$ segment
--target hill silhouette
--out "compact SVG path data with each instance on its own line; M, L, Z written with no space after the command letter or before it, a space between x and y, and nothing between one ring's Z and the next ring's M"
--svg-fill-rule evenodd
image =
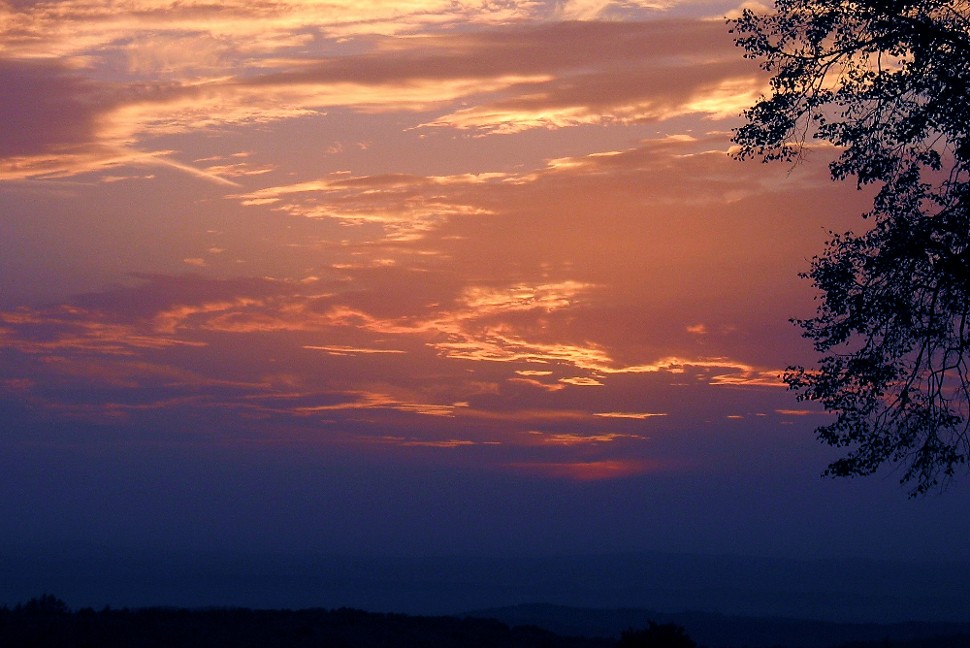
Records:
M47 594L10 608L0 607L0 646L7 648L422 648L617 648L625 645L640 648L673 648L658 637L679 637L683 645L696 645L703 648L815 648L965 648L970 645L970 624L898 624L894 626L838 624L797 620L733 618L707 614L658 615L642 610L594 610L535 605L499 609L458 616L423 616L369 612L351 608L327 609L172 608L70 609L66 602ZM555 632L556 627L566 628L566 633Z
M739 617L813 619L837 622L890 624L905 621L970 622L970 562L912 562L856 559L796 559L647 552L564 556L460 556L388 557L372 556L228 554L217 552L170 553L120 547L29 547L0 545L0 605L12 606L44 591L54 592L76 607L224 607L297 609L350 607L364 610L436 616L535 602L580 608L616 609L625 607L673 614L693 610Z
M244 608L216 608L194 609L178 608L100 609L83 608L72 612L65 602L51 595L44 595L12 608L0 608L0 646L8 648L391 648L606 648L615 645L615 639L562 637L534 626L511 627L495 619L408 616L401 614L375 613L352 609L257 610Z
M853 642L855 648L871 645L885 647L888 639L892 648L913 642L959 637L963 643L955 644L961 648L970 648L970 623L926 622L911 622L887 624L834 622L792 618L733 616L704 612L667 613L638 608L596 609L540 604L528 604L471 611L464 614L466 618L497 619L509 625L534 625L562 635L616 637L626 628L643 626L648 620L682 626L699 645L711 648L773 648L781 646L793 648L829 648Z

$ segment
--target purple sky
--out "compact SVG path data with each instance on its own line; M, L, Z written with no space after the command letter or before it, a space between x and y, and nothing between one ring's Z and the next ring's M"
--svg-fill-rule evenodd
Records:
M910 501L891 472L863 481L825 481L818 476L833 455L811 432L826 416L786 392L778 377L788 363L812 363L812 351L788 320L814 312L812 286L797 277L832 231L858 227L869 196L828 180L826 149L816 150L797 168L737 162L728 155L740 112L764 89L765 79L732 43L723 18L738 9L731 2L629 0L465 2L447 0L206 2L64 0L0 3L0 311L0 533L8 546L86 545L195 550L382 554L542 554L653 550L805 557L848 556L962 560L970 494L961 478L947 494Z

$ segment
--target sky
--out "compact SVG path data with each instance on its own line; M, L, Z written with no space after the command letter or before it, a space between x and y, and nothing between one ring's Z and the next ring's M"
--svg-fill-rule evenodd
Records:
M248 0L219 2L147 0L0 1L0 527L5 547L140 547L155 551L296 552L341 555L548 555L659 551L799 557L856 556L905 560L962 560L970 494L960 477L947 492L911 501L892 470L856 482L819 477L835 454L812 436L828 415L788 393L779 378L787 365L813 363L813 350L788 319L811 316L817 303L811 284L798 277L832 232L859 228L870 195L828 180L826 149L813 150L798 166L734 160L730 138L743 110L766 89L766 76L734 46L726 20L740 5L718 0Z

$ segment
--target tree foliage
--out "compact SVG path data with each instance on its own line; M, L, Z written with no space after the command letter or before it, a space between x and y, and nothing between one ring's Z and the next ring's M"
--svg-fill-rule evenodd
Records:
M770 74L770 91L745 113L746 123L734 133L740 157L797 162L808 148L833 151L830 171L834 180L854 179L859 187L872 185L875 197L861 232L835 233L806 274L819 290L819 306L814 318L796 321L821 357L816 368L790 367L783 378L802 400L818 401L836 418L816 431L821 441L844 449L844 455L829 466L826 474L841 476L869 475L885 464L898 465L913 495L945 484L968 458L970 311L970 2L949 0L777 0L773 12L744 11L731 25L738 45Z

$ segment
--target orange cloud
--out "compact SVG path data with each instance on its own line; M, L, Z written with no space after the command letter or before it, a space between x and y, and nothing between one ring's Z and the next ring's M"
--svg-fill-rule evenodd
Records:
M236 196L243 205L273 205L275 209L292 215L313 218L328 218L351 224L379 224L385 239L397 241L412 240L454 217L487 215L492 212L486 208L462 202L460 192L463 186L494 182L502 178L501 174L418 177L401 174L364 177L352 177L342 172L323 180L304 182L292 185L265 188Z
M363 12L335 3L277 3L269 14L264 8L234 3L213 14L210 6L194 5L132 7L130 11L76 0L64 0L54 12L46 3L8 14L19 36L0 41L11 61L0 61L0 82L23 90L0 97L0 114L7 123L25 122L32 127L7 130L0 139L0 174L5 180L70 175L134 165L162 165L232 187L235 178L269 173L270 165L213 165L201 169L150 147L156 136L229 129L299 118L322 118L326 110L343 106L362 113L412 112L424 114L411 125L497 133L598 123L632 123L691 114L734 118L761 88L751 66L739 58L722 24L700 20L658 20L643 22L534 22L535 8L475 8L432 0L410 11L394 5ZM347 46L336 34L345 25L381 33L379 15L394 22L395 32ZM431 30L418 37L397 37L397 30L408 32L409 17L418 20L411 28ZM467 28L444 34L439 28L455 18ZM366 208L350 209L347 218L368 218ZM342 22L340 14L375 17ZM426 214L444 206L432 201L424 206ZM125 67L114 60L121 52L129 58ZM23 132L42 133L41 137L24 139Z
M656 471L662 468L662 463L638 460L598 460L596 461L585 461L554 463L528 462L508 463L507 467L514 470L547 477L580 481L595 481L629 477Z
M359 35L410 33L423 30L473 24L500 24L535 17L540 5L529 3L456 3L445 0L413 0L391 3L374 0L276 0L257 4L235 0L222 1L218 6L196 1L172 3L167 0L135 0L125 3L64 0L57 3L24 3L0 5L0 24L7 28L6 47L17 57L57 56L84 63L95 55L107 56L120 50L131 70L161 72L205 68L231 56L269 54L306 44L315 33L339 39Z
M567 387L563 384L548 384L537 380L525 378L510 378L508 382L512 382L530 386L549 392L561 391Z
M794 416L798 417L820 415L828 415L828 413L820 410L796 409L776 409L776 413L783 416Z
M369 354L403 354L408 352L398 349L360 348L338 345L304 345L302 348L322 351L332 355L346 355Z
M559 379L560 382L568 385L579 386L602 386L605 384L598 379L591 377L568 377Z
M131 355L141 349L208 345L223 336L274 335L295 348L333 357L410 357L426 366L440 361L486 373L491 384L531 388L552 396L586 386L607 387L631 376L685 376L712 386L753 387L780 385L778 371L748 357L751 348L718 348L731 328L710 309L729 302L723 293L704 298L696 309L681 316L682 299L712 288L709 275L675 276L685 256L717 252L731 261L735 248L719 233L737 231L735 220L703 221L704 231L687 242L657 228L677 219L689 225L696 217L689 204L668 212L682 194L695 196L701 214L730 204L720 191L744 189L761 199L782 187L727 158L725 135L660 138L630 149L553 159L540 170L448 175L382 174L372 175L334 174L322 180L282 185L239 195L275 207L297 198L294 210L308 208L330 211L340 202L385 211L409 228L407 206L425 203L462 207L473 216L444 208L420 234L365 237L358 244L328 243L316 247L333 260L325 280L314 277L287 281L185 282L174 291L180 299L146 304L139 316L97 308L76 310L71 317L57 311L4 313L4 343L28 353L49 352L56 348ZM445 398L403 398L398 401L428 405L429 411L452 411L450 403L467 400L467 395L451 394ZM493 261L519 246L542 263L533 268ZM700 319L710 322L708 335L690 334L689 327ZM53 335L39 340L28 333L43 322ZM703 249L704 236L721 247ZM675 290L657 301L666 284ZM656 321L668 328L654 333ZM618 409L614 403L593 411ZM644 227L658 233L643 237ZM17 326L17 318L33 319Z
M448 449L482 445L501 445L500 441L475 441L458 439L436 440L412 440L390 437L385 438L390 443L404 447L419 447L442 448Z
M453 416L457 405L449 404L422 403L403 401L389 395L380 393L358 392L347 395L353 398L344 402L322 405L304 406L293 408L293 412L302 415L307 415L344 410L357 410L386 409L432 416L441 416L448 417Z
M617 412L599 412L592 415L605 418L631 419L638 420L644 420L655 417L667 416L667 413Z
M21 352L31 354L49 354L59 352L89 352L109 356L124 356L135 355L142 349L160 349L177 346L202 347L207 345L204 341L178 339L124 323L100 321L99 314L75 308L64 307L44 314L24 311L9 313L0 313L0 323L12 325L0 330L0 342L15 348ZM31 332L44 329L57 332L53 337L39 336Z
M619 440L644 440L647 438L640 435L633 434L611 433L607 433L587 435L570 433L554 433L532 432L543 444L570 446L585 445L596 445L615 442Z
M757 370L752 367L748 367L740 365L736 373L718 375L711 377L711 384L716 385L753 386L780 388L787 388L787 384L782 381L781 377L783 372L780 370Z

